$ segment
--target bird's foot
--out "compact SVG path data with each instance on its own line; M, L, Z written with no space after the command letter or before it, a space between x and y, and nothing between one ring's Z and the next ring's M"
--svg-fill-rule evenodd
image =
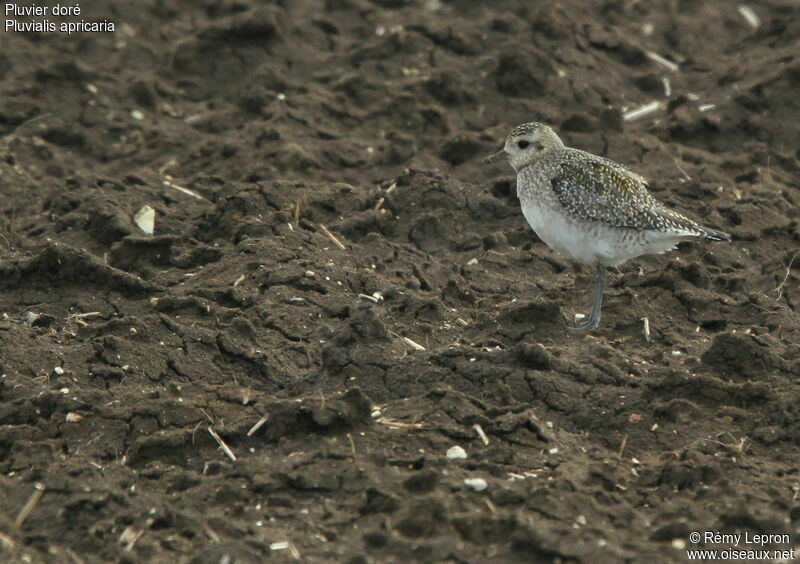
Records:
M575 327L569 328L574 331L586 331L594 329L598 327L600 322L600 317L595 317L590 315L587 319Z

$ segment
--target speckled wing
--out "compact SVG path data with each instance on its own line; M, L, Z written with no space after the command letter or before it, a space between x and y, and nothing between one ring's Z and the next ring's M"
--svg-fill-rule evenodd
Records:
M551 179L551 185L560 203L568 213L582 220L594 220L616 227L646 230L685 232L689 235L704 236L703 228L693 221L678 213L666 208L651 196L647 189L647 183L642 177L609 160L576 150L574 154L566 153L558 164L556 176Z

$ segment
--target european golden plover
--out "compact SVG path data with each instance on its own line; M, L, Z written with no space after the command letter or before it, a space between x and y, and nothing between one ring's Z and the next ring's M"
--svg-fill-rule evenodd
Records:
M703 226L679 213L666 208L649 193L645 179L615 162L577 149L567 147L548 125L532 122L519 125L509 135L502 150L486 159L490 162L506 158L517 173L517 191L523 214L540 239L556 252L582 263L596 265L596 281L592 312L578 328L590 330L599 326L607 267L620 265L630 259L649 253L662 253L674 249L678 242L691 239L730 240L730 235Z

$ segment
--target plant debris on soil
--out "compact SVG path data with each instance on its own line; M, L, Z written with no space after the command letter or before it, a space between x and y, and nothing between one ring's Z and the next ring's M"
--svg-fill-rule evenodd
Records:
M794 0L766 0L741 9L729 1L512 1L498 5L458 0L197 1L143 2L99 0L82 6L82 19L114 21L115 33L3 33L0 57L0 247L0 559L5 562L260 562L267 558L313 562L684 562L690 548L725 548L688 536L695 531L782 535L763 548L800 550L800 76L800 13ZM569 145L617 160L649 179L657 199L734 237L730 244L684 243L674 253L637 259L610 273L602 327L587 334L568 330L590 306L592 272L552 253L534 234L520 213L512 169L483 163L516 124L536 120L551 124Z

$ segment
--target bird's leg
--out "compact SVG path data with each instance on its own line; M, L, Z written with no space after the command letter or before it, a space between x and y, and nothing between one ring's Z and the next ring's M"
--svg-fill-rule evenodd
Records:
M585 330L595 329L599 324L601 317L601 313L604 289L606 280L607 270L606 266L598 262L596 265L596 282L592 310L588 318L578 326L578 329Z

